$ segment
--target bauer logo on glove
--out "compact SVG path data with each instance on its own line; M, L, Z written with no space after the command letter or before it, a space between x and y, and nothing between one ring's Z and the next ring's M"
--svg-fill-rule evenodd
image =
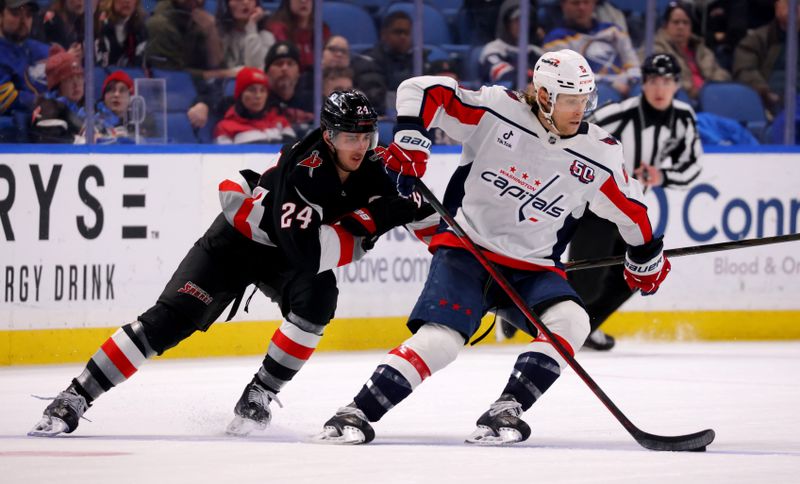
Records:
M636 247L630 247L626 253L624 265L624 278L631 290L640 290L642 295L646 296L656 293L660 285L671 270L671 264L663 252L663 243L662 238L657 238L646 244Z

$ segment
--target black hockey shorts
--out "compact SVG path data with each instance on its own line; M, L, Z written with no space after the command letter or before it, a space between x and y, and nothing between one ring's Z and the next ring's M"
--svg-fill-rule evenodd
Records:
M220 316L229 304L242 296L249 285L254 283L265 294L280 305L284 318L293 313L316 325L326 325L333 316L338 296L335 277L332 271L316 274L303 275L286 268L284 258L278 249L261 245L243 236L219 215L206 232L192 247L181 262L154 305L139 317L150 345L159 355L189 336L197 330L206 331Z

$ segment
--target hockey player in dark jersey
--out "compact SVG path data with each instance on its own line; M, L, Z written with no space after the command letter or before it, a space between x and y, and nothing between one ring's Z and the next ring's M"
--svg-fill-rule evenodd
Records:
M589 209L616 225L627 245L623 278L631 289L654 294L671 269L660 238L653 235L640 184L624 170L622 146L603 129L582 119L595 98L595 78L587 62L578 52L566 50L545 53L534 66L533 88L527 95L492 85L473 92L462 88L451 78L428 76L411 78L401 83L397 93L398 129L388 151L401 142L423 147L427 131L436 127L463 144L461 158L444 194L444 203L465 233L506 277L566 351L574 355L589 334L589 317L579 297L567 280L561 258L577 220ZM523 315L475 257L463 247L463 238L442 224L430 242L433 257L425 286L409 317L408 327L414 334L386 355L352 400L325 423L317 440L340 444L364 444L376 437L372 425L405 399L427 378L451 363L478 329L482 316L495 309L516 326L535 337L517 358L499 397L479 419L467 442L484 445L510 444L527 439L532 431L520 417L554 384L568 364L545 335L536 335ZM424 156L386 157L387 166L407 178L420 178L425 171Z
M365 96L357 91L338 91L326 98L321 115L321 127L291 146L284 146L277 164L261 175L245 169L240 181L224 180L220 185L220 198L223 210L203 236L190 249L153 307L115 332L90 359L86 367L45 410L42 419L28 434L34 436L50 436L74 432L82 415L99 396L129 378L149 357L162 354L198 330L206 331L232 301L231 318L249 284L254 284L280 306L284 321L274 333L262 364L237 403L227 433L243 435L268 425L271 418L270 403L311 356L336 308L338 290L332 269L361 257L377 237L396 226L406 224L433 211L397 194L394 183L386 176L377 143L377 115Z

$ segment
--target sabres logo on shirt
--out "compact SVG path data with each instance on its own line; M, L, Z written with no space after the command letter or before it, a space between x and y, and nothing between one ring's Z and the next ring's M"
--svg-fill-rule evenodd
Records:
M313 170L321 165L323 161L319 155L318 151L314 150L310 156L298 162L298 166L303 166L309 168L309 177L313 177Z

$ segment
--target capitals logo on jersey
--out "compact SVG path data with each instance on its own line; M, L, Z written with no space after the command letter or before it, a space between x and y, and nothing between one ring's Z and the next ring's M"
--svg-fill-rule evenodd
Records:
M489 183L500 191L495 195L501 198L509 197L523 202L518 208L517 221L521 222L525 221L538 222L538 217L524 213L529 207L555 218L559 217L564 213L565 208L556 204L566 195L560 194L555 198L545 198L541 196L557 182L561 175L556 174L544 183L538 179L532 179L528 173L519 173L516 167L512 166L507 169L500 169L498 173L488 170L481 173L481 179Z
M581 182L585 184L591 183L595 178L595 172L593 168L582 162L578 160L574 160L570 168L570 173L574 176Z
M321 165L323 161L320 157L318 151L314 150L309 157L302 160L298 163L298 166L303 166L309 168L309 177L313 177L313 170Z

